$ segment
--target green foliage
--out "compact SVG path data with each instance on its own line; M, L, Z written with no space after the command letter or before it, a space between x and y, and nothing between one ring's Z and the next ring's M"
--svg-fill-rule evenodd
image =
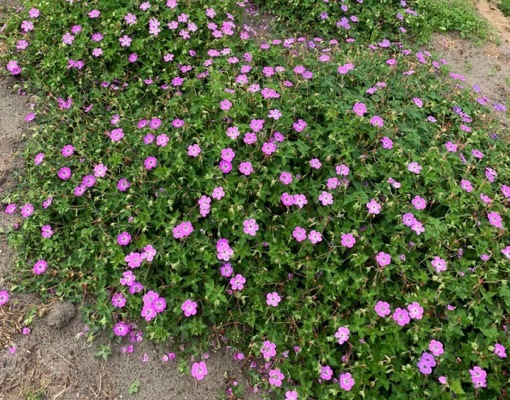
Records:
M408 30L413 39L420 44L428 41L433 33L457 31L464 38L483 40L489 37L489 23L478 14L474 5L471 0L413 0L405 2L403 7L400 0L365 0L361 2L332 0L327 2L320 0L277 0L269 2L260 0L255 2L265 11L274 15L277 20L288 25L300 33L304 29L313 34L323 34L368 41L373 43L383 39L397 40L402 39L401 28ZM358 21L349 21L350 28L342 27L341 20L355 15ZM347 10L341 9L342 5Z
M427 41L433 33L440 32L458 32L461 37L476 40L486 40L490 35L490 26L486 19L479 15L474 4L471 0L416 0L416 8L420 15L420 18L415 19L412 29L419 42Z
M239 7L232 2L182 2L175 10L157 1L145 12L134 2L60 2L58 7L42 2L33 3L41 12L29 34L19 32L32 4L10 19L6 29L10 51L5 60L19 63L24 87L42 94L25 151L26 171L20 186L2 200L5 204L34 205L35 213L25 218L16 213L18 227L9 236L19 253L20 288L90 303L86 316L92 328L115 328L116 336L123 336L122 324L158 342L174 338L191 344L184 353L203 354L212 341L237 347L254 364L259 386L273 389L282 399L286 391L296 390L303 399L358 398L375 399L477 397L496 398L508 390L508 365L493 352L496 342L508 346L509 267L508 192L510 154L508 144L498 139L499 130L474 92L463 89L459 75L449 74L430 55L381 40L395 34L396 3L368 1L351 6L360 12L360 25L348 33L360 41L290 39L268 43L246 40ZM424 314L401 326L390 316L380 318L374 308L380 300L389 303L392 312L419 302ZM429 378L419 371L417 364L433 339L445 345ZM198 25L188 41L164 25L185 13ZM335 377L350 372L356 383L349 392L331 380L318 382L323 366L332 368ZM296 17L315 2L291 2L292 9L282 1L274 3L284 18ZM207 21L222 26L231 16L235 19L235 33L213 38ZM488 372L487 388L474 390L469 371L476 365ZM267 369L260 349L267 340L277 346ZM225 149L233 150L232 171L218 169ZM62 36L78 23L82 26L71 46L62 44ZM89 39L99 31L104 36L103 57L91 55L99 45ZM304 206L282 204L284 193L308 199ZM148 23L157 17L165 29L157 36L148 33ZM151 316L146 310L155 310L154 291L166 301L166 308ZM268 368L285 374L281 387L269 381ZM350 338L341 344L335 334L341 326L349 328ZM47 261L47 270L34 276L32 269L39 259ZM124 280L130 272L143 287L138 292ZM123 21L127 12L136 14L138 23L128 27ZM196 314L184 315L187 300L197 302ZM133 38L132 47L123 48L118 41L126 33ZM179 225L190 221L194 231L179 236ZM13 50L22 38L31 42L25 51ZM243 175L239 167L249 161L255 171ZM59 179L59 171L66 167L73 171L69 179ZM239 274L247 280L241 289L231 280ZM70 59L83 61L83 68L67 68ZM106 345L96 353L106 360L111 350ZM213 3L217 16L205 17L205 10ZM50 225L54 235L41 238L43 227ZM296 240L297 227L307 231L305 240ZM446 271L433 266L439 256L445 261ZM274 306L267 298L275 292L282 300ZM102 11L99 19L87 16L96 7ZM96 169L100 163L109 168L103 177ZM95 181L85 189L82 182L95 174ZM356 241L351 248L344 242L347 233ZM175 55L174 63L162 60L169 51ZM179 369L188 370L188 360L179 359ZM502 218L502 228L491 218L493 212ZM158 160L154 169L146 166L151 156ZM474 189L467 192L461 181L469 180ZM119 238L125 231L132 238L125 244ZM283 182L282 172L291 174L293 182ZM423 208L415 205L417 195L427 203ZM406 224L406 214L413 213L416 222ZM132 52L139 54L136 62L126 61ZM189 155L194 144L201 148L201 153ZM220 198L213 193L220 186L226 194ZM379 213L369 211L373 203L381 205ZM62 153L67 145L73 145L73 154ZM381 252L392 259L388 264L381 261ZM33 161L41 152L46 155L41 163ZM124 306L115 302L119 295L127 300ZM361 39L382 42L370 47ZM445 385L437 384L440 376L448 377ZM248 133L256 134L257 140L250 144ZM146 127L142 120L162 123ZM259 230L248 231L253 219ZM149 260L149 245L157 251ZM140 264L129 260L138 254ZM112 136L122 128L122 138Z
M138 380L136 380L132 382L128 389L128 393L131 394L135 394L138 392L140 385L140 381Z
M510 0L498 0L497 3L498 8L502 11L505 16L510 17Z
M98 358L102 358L106 363L111 355L111 350L109 345L102 344L100 345L99 346L99 350L93 355Z

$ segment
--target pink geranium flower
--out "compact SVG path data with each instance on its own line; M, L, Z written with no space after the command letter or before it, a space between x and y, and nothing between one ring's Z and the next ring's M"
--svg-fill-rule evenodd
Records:
M201 380L208 374L208 370L206 364L202 361L202 362L193 364L191 370L191 376L197 380Z
M390 306L387 302L379 301L374 308L374 309L376 312L380 317L384 317L390 314L391 313Z
M339 383L341 388L347 391L350 391L353 386L354 386L355 382L350 373L340 374Z
M277 292L271 292L273 293L268 293L266 296L266 304L275 307L277 307L280 301L281 301L281 297L279 296Z
M181 309L186 317L190 317L192 315L196 315L197 311L197 303L189 299L188 299L181 305Z

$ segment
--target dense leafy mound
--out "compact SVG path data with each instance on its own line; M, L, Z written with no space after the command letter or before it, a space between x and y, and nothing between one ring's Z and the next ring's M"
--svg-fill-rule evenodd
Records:
M290 398L345 398L439 398L470 394L479 386L487 398L505 395L509 371L503 359L510 303L508 213L510 182L508 144L501 140L475 92L462 90L460 75L445 75L444 64L385 39L370 47L347 40L290 38L258 44L248 39L235 15L241 8L227 2L188 4L171 0L122 9L121 4L102 5L98 2L63 4L59 10L42 3L13 17L9 24L13 48L25 39L29 48L15 52L8 69L49 92L35 114L34 136L26 146L27 171L20 189L5 199L8 213L19 215L19 222L11 237L20 252L19 266L26 279L22 285L76 300L86 296L94 302L87 318L125 337L140 315L147 320L144 330L154 340L201 338L194 350L203 350L212 337L222 338L251 356L260 384ZM167 24L180 19L197 23L196 44L171 39ZM62 38L77 22L81 26L71 46L62 44ZM93 53L99 45L90 38L99 32L105 39L103 54ZM209 41L212 23L224 27L222 37ZM148 23L157 18L164 32L150 33ZM34 23L34 33L25 34L18 31L28 20ZM137 24L126 26L126 14L136 15ZM133 39L130 48L119 43L124 34ZM171 51L180 62L163 59ZM138 60L125 61L133 51Z
M262 0L253 0L256 4L260 6L263 11L273 15L277 21L300 32L306 31L310 33L320 32L324 35L334 35L341 38L352 38L358 40L373 42L384 39L399 40L403 33L410 34L416 42L426 42L435 31L458 31L462 37L485 39L489 34L489 27L487 21L477 15L475 7L469 1L459 0L412 0L408 1L396 0L275 0L270 2Z

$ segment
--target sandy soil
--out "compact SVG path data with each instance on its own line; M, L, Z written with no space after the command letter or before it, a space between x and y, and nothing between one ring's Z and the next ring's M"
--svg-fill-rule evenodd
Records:
M451 34L434 35L432 42L432 48L448 61L451 71L464 75L466 79L465 87L479 86L481 90L479 96L486 96L490 99L492 104L499 103L504 105L508 108L508 113L498 112L493 114L499 119L506 128L510 128L510 18L505 17L497 7L486 0L477 0L476 6L481 15L491 23L499 40L499 44L489 42L482 44L477 44L467 40L461 39L459 35Z
M119 343L109 343L106 336L99 337L92 345L86 341L78 310L72 305L55 301L43 305L35 296L17 294L12 296L8 307L0 307L0 400L41 399L122 399L157 400L211 400L226 389L228 378L244 383L240 373L240 366L226 350L211 352L207 362L210 374L202 381L197 383L187 375L181 375L175 362L163 363L159 358L171 349L167 347L157 347L145 341L136 345L133 354L123 354ZM485 0L479 0L477 6L481 14L488 18L501 35L501 45L488 43L480 47L455 35L442 35L434 37L434 49L449 62L452 71L465 75L467 84L481 86L481 93L492 100L510 106L510 20L506 18ZM4 79L0 83L0 198L16 184L12 172L20 169L21 163L15 159L15 153L21 149L25 123L22 118L30 111L29 101L11 92L13 81ZM0 211L0 290L10 288L8 280L14 267L15 255L9 248L2 233L12 222ZM113 354L106 362L94 356L101 344L109 344ZM31 312L36 314L29 336L20 334L24 320ZM135 395L128 394L128 388L137 379L140 383L139 390ZM259 399L258 395L248 394L243 399ZM509 128L508 117L498 114ZM0 7L9 4L9 0L0 0ZM142 359L145 353L149 359L146 363Z

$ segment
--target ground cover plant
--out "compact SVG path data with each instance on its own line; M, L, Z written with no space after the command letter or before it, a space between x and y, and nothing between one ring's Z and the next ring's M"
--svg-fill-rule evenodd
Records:
M254 385L274 398L299 399L369 398L506 398L509 381L507 367L510 241L507 230L510 182L508 145L488 110L505 111L504 105L494 104L464 85L462 76L448 71L446 62L407 46L404 35L366 42L349 37L283 37L264 42L250 38L254 33L240 22L245 3L167 1L138 3L59 2L59 7L41 2L26 3L9 21L5 29L11 50L4 71L18 78L24 90L37 90L41 99L35 112L26 116L32 133L25 150L27 164L19 188L4 199L6 213L17 217L10 236L19 253L20 288L88 303L85 316L92 328L108 328L121 343L136 342L141 335L160 342L175 339L195 344L187 350L196 357L186 370L199 381L207 374L207 359L201 359L212 341L238 348L235 357L250 368ZM8 291L0 291L0 303L8 307ZM408 6L396 3L393 12Z
M254 1L262 10L273 15L277 21L285 22L285 26L291 27L299 32L319 32L324 35L334 35L340 38L351 38L371 42L382 39L398 40L402 33L408 33L417 43L426 43L434 32L444 32L457 31L462 37L479 40L486 40L490 35L489 25L486 20L478 15L474 4L469 0L414 0L408 1L388 0L277 0L270 2L259 0Z

